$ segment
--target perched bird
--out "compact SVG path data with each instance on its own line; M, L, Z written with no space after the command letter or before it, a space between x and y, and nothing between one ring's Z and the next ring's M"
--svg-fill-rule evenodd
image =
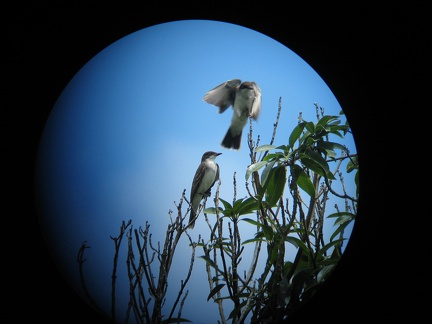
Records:
M189 221L190 225L189 224L190 228L193 228L195 223L195 218L197 214L200 202L204 197L208 197L211 193L211 189L216 181L219 179L219 165L214 161L216 157L223 153L212 152L214 151L209 151L204 153L201 159L201 162L197 169L193 180L192 185L190 196L190 200L191 208Z
M233 79L225 82L207 92L203 98L204 101L215 106L219 107L219 113L222 113L231 105L233 109L233 115L230 126L221 144L223 147L227 148L240 149L242 131L246 124L250 115L256 121L261 111L262 98L261 100L261 90L255 82L250 82L246 81L242 83L240 79Z

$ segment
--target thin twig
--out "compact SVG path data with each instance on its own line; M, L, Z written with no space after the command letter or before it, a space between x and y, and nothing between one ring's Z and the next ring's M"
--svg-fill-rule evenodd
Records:
M84 254L86 249L90 248L91 247L87 245L87 241L84 241L81 246L78 252L77 259L79 266L79 274L82 287L83 287L84 293L90 304L97 309L99 309L99 308L94 300L88 291L87 286L85 282L83 270L83 266L86 259L84 258Z

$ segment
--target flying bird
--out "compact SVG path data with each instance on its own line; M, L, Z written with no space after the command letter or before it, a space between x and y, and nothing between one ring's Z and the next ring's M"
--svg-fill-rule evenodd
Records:
M239 79L231 79L219 85L206 93L203 98L204 101L215 106L219 107L219 113L223 113L230 105L233 109L233 115L230 126L221 144L224 147L229 149L232 148L237 150L240 149L242 132L246 124L249 117L251 117L255 120L257 120L261 111L261 106L262 102L261 95L261 90L256 83L247 81L243 82Z
M192 185L190 196L190 200L191 208L189 222L189 227L193 228L194 226L200 202L204 197L208 197L211 193L211 189L216 181L219 179L219 165L215 161L216 157L223 153L219 153L211 151L206 151L201 158L201 162L197 169L193 180Z

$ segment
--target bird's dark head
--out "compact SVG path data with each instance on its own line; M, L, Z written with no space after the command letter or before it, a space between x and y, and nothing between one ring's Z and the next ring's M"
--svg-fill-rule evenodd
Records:
M242 83L239 88L240 90L243 89L253 89L252 82L246 81Z
M208 151L204 153L201 160L202 162L210 158L210 159L214 159L218 156L222 154L223 153L219 153L212 151Z

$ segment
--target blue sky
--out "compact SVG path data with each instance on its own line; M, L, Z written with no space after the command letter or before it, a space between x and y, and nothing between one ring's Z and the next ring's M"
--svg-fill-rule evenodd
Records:
M184 188L188 197L193 176L203 153L212 150L224 153L216 159L221 169L221 197L231 201L233 195L232 178L236 171L238 183L237 197L247 196L243 185L246 167L250 164L244 131L241 151L225 150L220 143L228 128L232 115L232 109L218 115L218 108L204 102L202 98L207 91L227 80L235 78L257 82L262 91L262 111L258 121L254 123L254 135L260 134L262 145L270 141L279 101L282 96L282 110L275 145L286 143L301 111L305 120L316 121L314 102L325 108L326 114L338 114L342 108L326 84L308 64L288 48L265 35L243 27L222 22L194 20L167 23L140 30L121 39L101 51L78 72L64 90L53 108L44 130L40 145L37 167L37 188L42 226L46 233L55 257L68 280L79 290L76 253L84 240L92 247L87 250L86 274L90 291L108 312L109 308L113 245L110 236L116 236L122 220L132 219L135 229L149 221L155 239L163 240L166 227L169 222L168 210L174 210ZM204 271L204 261L197 259L183 315L199 324L202 318L218 318L217 306L206 300L208 292ZM191 251L185 239L174 261L171 291L177 294L179 282L185 276L184 258L188 259ZM206 226L202 216L191 233L193 239L197 239L199 233L206 233ZM352 152L356 151L353 139L348 137L345 143ZM203 300L198 312L196 305L187 301ZM125 292L119 279L119 294ZM120 268L125 268L124 259L120 259ZM352 182L348 176L347 182L352 191Z

